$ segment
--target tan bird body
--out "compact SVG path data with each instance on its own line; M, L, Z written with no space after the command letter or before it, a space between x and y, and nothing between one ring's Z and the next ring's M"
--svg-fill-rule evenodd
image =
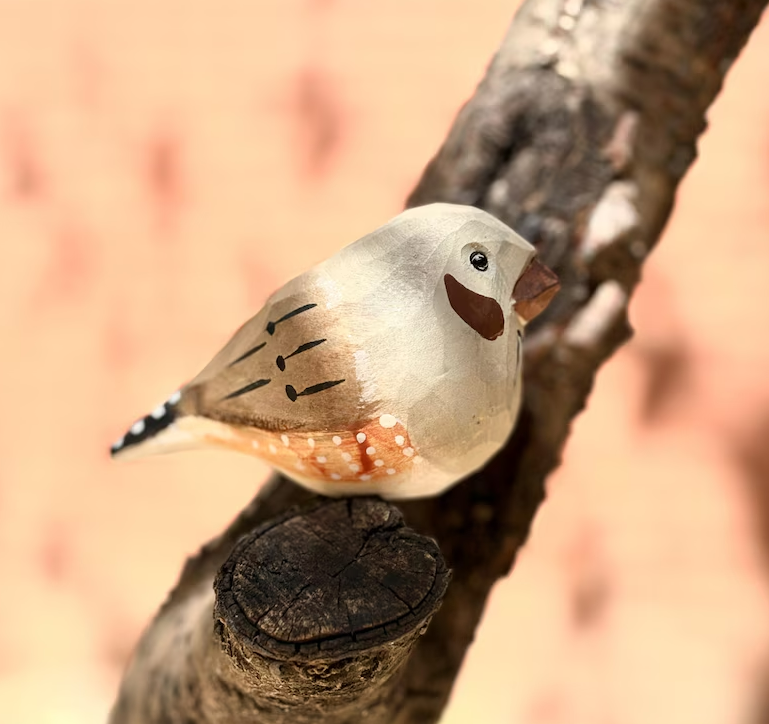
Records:
M282 287L251 320L247 321L201 373L147 417L138 421L112 451L117 457L202 447L228 448L256 455L304 486L326 495L378 494L388 499L435 495L482 466L503 446L514 426L521 398L521 326L548 303L559 287L552 272L533 260L535 249L493 216L472 207L437 204L409 210Z

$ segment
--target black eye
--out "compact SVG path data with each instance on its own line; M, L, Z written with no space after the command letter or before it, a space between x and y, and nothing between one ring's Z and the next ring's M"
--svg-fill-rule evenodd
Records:
M474 268L475 268L479 271L486 271L488 268L488 260L485 254L478 251L473 251L470 256L470 262Z

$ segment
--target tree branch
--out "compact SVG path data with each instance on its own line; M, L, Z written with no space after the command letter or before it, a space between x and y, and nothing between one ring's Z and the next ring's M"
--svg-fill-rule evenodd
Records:
M402 680L405 695L390 698L388 721L410 724L438 721L494 581L508 574L544 495L545 478L557 465L573 418L583 408L599 366L630 336L626 309L642 265L669 217L678 183L695 158L697 137L705 128L704 113L720 89L725 74L758 21L767 0L528 0L522 7L477 92L460 113L443 147L431 162L408 202L412 206L439 200L485 207L536 244L544 261L557 270L564 286L560 295L527 335L524 409L510 444L482 471L438 498L400 505L410 526L435 538L454 573L444 604L407 662ZM179 585L159 616L177 615L207 587L238 536L287 506L306 499L307 494L285 481L270 484L227 532L187 565ZM144 639L143 648L149 647L172 681L180 663ZM144 722L167 721L159 715Z

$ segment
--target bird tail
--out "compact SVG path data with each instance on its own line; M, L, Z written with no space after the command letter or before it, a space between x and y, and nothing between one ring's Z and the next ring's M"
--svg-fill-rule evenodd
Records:
M110 450L112 458L124 460L136 458L151 454L186 449L198 446L188 432L180 430L177 422L186 415L178 408L183 395L177 391L164 403L160 405L149 414L135 422L128 430L123 437L112 445Z

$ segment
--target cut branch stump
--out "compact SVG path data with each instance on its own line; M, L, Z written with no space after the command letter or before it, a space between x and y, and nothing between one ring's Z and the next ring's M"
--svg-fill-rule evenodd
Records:
M261 724L352 724L362 721L385 724L390 718L393 702L404 696L400 674L409 654L441 602L450 576L435 542L407 528L398 509L374 497L338 501L319 500L263 524L237 542L214 580L213 622L208 591L189 597L185 607L168 607L155 624L152 649L140 648L131 670L155 666L153 653L168 645L177 658L175 666L167 669L162 661L151 677L126 675L120 703L113 713L112 724L163 722L222 724L244 720Z

